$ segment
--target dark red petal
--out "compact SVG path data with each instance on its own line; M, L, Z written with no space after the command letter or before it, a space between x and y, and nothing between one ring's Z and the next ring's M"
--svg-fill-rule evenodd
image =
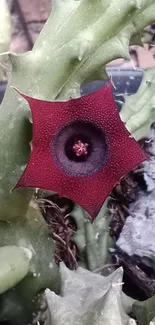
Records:
M130 134L125 127L119 116L113 97L112 88L110 82L107 85L95 92L77 99L71 99L65 102L49 102L36 99L21 94L28 102L32 111L33 127L32 151L29 160L28 164L16 187L29 187L40 188L55 191L61 196L67 197L80 205L89 212L92 218L96 217L103 203L113 188L123 176L133 169L147 158L147 156ZM60 130L66 125L76 121L86 121L100 128L106 136L108 147L108 154L105 165L99 171L92 175L88 176L80 176L68 175L61 167L58 163L53 153L54 140L58 130Z

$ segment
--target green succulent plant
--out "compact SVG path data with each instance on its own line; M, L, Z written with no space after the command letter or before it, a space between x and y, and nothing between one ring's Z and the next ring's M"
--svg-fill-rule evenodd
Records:
M1 267L0 280L4 283L0 283L0 322L6 320L11 324L25 325L29 320L29 316L33 309L33 303L37 294L47 287L57 292L59 288L59 274L53 261L54 245L40 212L30 206L34 191L30 189L17 189L12 192L26 165L30 151L30 142L32 138L32 127L29 106L13 88L18 88L22 92L30 96L47 100L67 100L70 96L79 97L81 85L89 81L107 78L106 69L106 64L117 58L129 59L129 52L128 48L130 44L140 44L140 33L143 28L155 20L155 0L103 0L81 0L77 1L69 0L54 0L52 4L52 11L32 50L20 55L9 53L1 57L1 61L7 57L10 61L11 67L7 89L0 110L0 151L1 155L0 164L0 255ZM0 48L1 53L9 50L10 34L10 22L6 2L1 0L4 7L4 23L0 25L0 35L4 36ZM95 246L92 241L90 247L86 247L90 255L89 260L90 270L99 265L97 261L93 261L91 250ZM107 246L107 225L104 218L105 226L104 236L101 236L102 246L105 239ZM86 222L87 236L94 230L90 224ZM106 258L106 253L102 252L103 261ZM126 126L130 129L128 118ZM112 295L113 290L106 295ZM116 292L116 296L121 293Z
M125 102L122 107L120 114L121 119L126 123L127 128L135 139L138 140L148 136L150 132L150 128L152 124L155 120L155 97L154 93L155 85L155 67L144 70L141 84L136 94L129 96L125 96Z
M89 324L94 325L113 325L120 324L118 325L136 324L135 320L128 316L124 309L122 301L122 281L123 271L121 267L107 277L104 277L82 269L83 268L78 268L76 272L68 270L63 264L60 265L61 285L61 296L57 296L56 294L48 289L45 292L48 307L46 315L46 320L44 325L61 325L68 324L85 325Z
M110 258L109 255L109 249L112 245L113 241L111 237L109 232L109 228L110 218L108 214L107 202L106 201L95 220L92 224L90 216L80 207L76 205L72 211L71 216L75 221L77 225L77 230L72 239L78 249L78 254L80 259L79 264L88 270L93 271L99 268L108 263Z
M57 292L59 292L60 283L58 269L53 260L54 257L55 245L40 212L35 204L31 204L25 217L14 220L10 222L6 222L0 221L0 260L1 264L0 279L0 322L9 321L9 324L27 325L30 320L32 312L36 309L37 305L36 296L48 287Z
M154 325L155 317L155 295L150 298L144 301L135 301L132 306L132 310L138 321L140 325Z
M7 3L7 0L1 0L0 22L0 54L1 54L8 51L10 46L12 30L11 23L11 17ZM6 57L2 56L0 56L0 81L2 81L6 80L6 70L7 70L9 65L8 60Z

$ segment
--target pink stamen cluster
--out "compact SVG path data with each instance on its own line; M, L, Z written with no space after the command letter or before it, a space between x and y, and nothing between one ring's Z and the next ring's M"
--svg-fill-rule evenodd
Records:
M79 156L87 155L88 153L87 149L88 145L87 143L84 143L80 140L78 140L73 147L73 151L75 152L76 156L81 157Z

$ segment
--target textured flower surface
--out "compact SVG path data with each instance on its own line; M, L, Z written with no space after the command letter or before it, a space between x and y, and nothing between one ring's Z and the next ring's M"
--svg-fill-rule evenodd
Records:
M35 187L55 191L61 196L68 197L80 205L89 212L92 218L96 216L105 200L113 188L123 176L147 158L145 154L127 130L120 118L113 98L112 87L110 82L102 88L95 92L88 95L66 101L58 102L43 101L21 94L28 102L32 111L33 127L32 149L28 164L16 187Z

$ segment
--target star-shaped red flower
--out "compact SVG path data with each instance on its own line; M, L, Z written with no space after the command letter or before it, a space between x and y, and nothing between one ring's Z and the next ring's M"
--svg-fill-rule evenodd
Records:
M40 100L21 94L28 102L32 111L33 127L32 151L27 166L16 187L29 187L40 188L55 191L60 195L71 199L88 211L92 218L96 217L103 203L113 188L123 176L147 158L146 154L142 150L135 140L131 136L120 119L113 97L112 88L110 81L107 85L95 92L77 99L73 99L63 102L51 102Z

